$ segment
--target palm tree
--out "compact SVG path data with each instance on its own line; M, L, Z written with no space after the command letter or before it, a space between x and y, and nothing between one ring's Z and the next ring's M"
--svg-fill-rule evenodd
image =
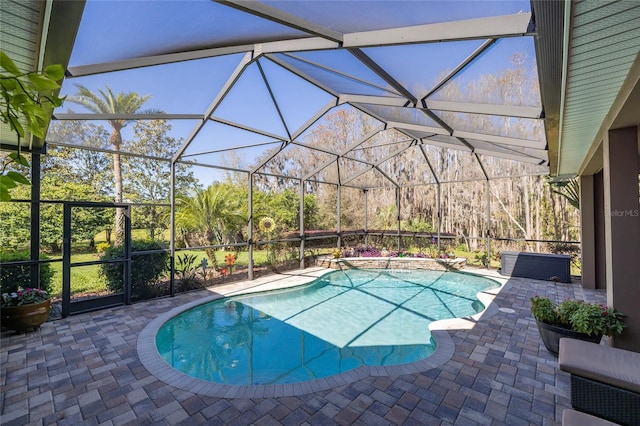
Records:
M579 195L580 191L579 183L578 179L574 178L569 180L556 182L550 182L552 188L552 192L560 195L566 199L569 203L571 205L577 209L581 208L580 207Z
M67 100L83 106L93 112L100 114L132 114L138 112L140 108L152 95L141 96L134 92L122 93L114 94L110 87L106 84L106 90L98 89L99 95L93 92L81 85L76 85L78 92L75 96L68 96ZM115 196L114 201L118 203L122 202L123 188L121 160L119 152L123 143L121 131L132 120L128 119L109 119L108 122L112 127L112 131L109 139L113 149L113 164L115 188ZM124 213L122 209L116 209L116 221L115 225L116 237L116 245L122 244L124 237Z
M238 229L242 224L246 223L246 217L242 212L240 199L227 187L223 185L212 185L203 190L199 190L191 196L183 195L177 195L176 200L177 210L176 221L180 227L195 229L203 233L208 245L213 245L217 243L222 243L226 232Z

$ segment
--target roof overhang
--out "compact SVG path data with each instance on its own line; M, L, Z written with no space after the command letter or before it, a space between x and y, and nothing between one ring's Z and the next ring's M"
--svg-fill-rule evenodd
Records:
M604 133L614 127L625 127L640 124L640 104L638 100L637 87L640 76L640 5L637 1L625 0L614 2L550 2L542 0L531 0L538 31L536 41L537 55L551 171L552 176L566 177L595 171L599 168L594 163Z

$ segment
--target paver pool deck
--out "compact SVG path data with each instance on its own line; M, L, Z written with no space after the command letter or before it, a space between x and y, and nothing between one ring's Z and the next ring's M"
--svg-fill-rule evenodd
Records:
M467 320L443 323L434 334L445 350L434 360L402 369L372 370L368 374L332 381L324 388L283 387L271 390L234 392L233 398L215 396L204 386L190 388L170 374L160 379L145 367L149 362L142 342L149 331L149 325L185 305L210 298L214 294L236 294L240 291L257 291L290 285L311 279L324 271L318 267L221 286L160 299L83 314L45 323L38 331L25 334L3 331L0 338L0 424L5 425L99 425L184 424L279 425L369 425L479 425L560 425L562 410L569 407L569 375L557 369L557 360L543 346L529 308L529 298L535 295L546 295L560 301L569 298L605 302L605 291L584 290L578 285L505 277L490 271L465 268L466 272L477 272L505 283L486 312Z

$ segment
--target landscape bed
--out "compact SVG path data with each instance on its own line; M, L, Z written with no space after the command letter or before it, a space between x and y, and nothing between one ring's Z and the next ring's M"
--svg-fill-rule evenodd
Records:
M460 270L466 266L466 258L428 258L406 257L354 257L352 258L340 258L334 259L326 258L318 260L318 266L334 269L410 269L419 269L441 271Z

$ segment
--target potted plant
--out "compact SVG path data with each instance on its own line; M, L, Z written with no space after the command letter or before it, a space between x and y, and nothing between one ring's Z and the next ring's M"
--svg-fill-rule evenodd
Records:
M36 329L49 318L50 308L50 295L45 291L40 289L30 288L23 289L19 288L16 292L8 293L3 293L0 301L2 326L12 330L21 331L25 331L31 328Z
M610 336L621 334L625 326L623 320L623 314L612 307L595 303L588 303L583 301L568 299L558 304L545 297L536 296L531 298L531 311L536 321L540 335L546 348L557 357L559 349L559 338L568 337L599 343L603 335Z

